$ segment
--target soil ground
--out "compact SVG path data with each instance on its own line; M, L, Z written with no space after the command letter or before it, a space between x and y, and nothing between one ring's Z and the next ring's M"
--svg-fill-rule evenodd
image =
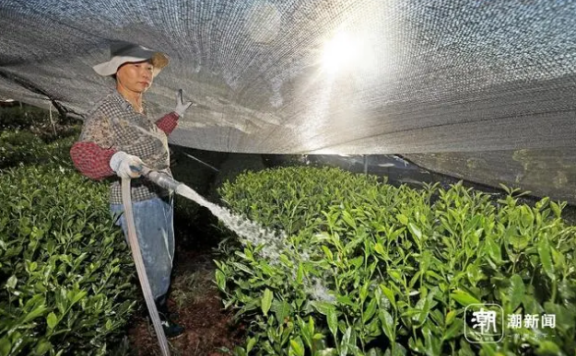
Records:
M176 242L176 252L169 303L169 310L178 314L174 320L186 329L185 334L174 340L169 340L172 356L206 356L229 355L228 351L240 345L244 339L244 326L233 321L233 311L224 311L220 293L214 282L215 266L213 260L218 258L212 252L221 239L221 233L215 226L219 222L207 209L176 195L174 223ZM174 146L174 151L172 169L175 179L187 185L212 202L219 204L216 189L225 181L234 177L244 169L257 171L265 168L259 155L227 154L204 152ZM135 316L129 330L129 338L132 354L139 356L162 355L152 326L148 321L145 303L142 298L141 309ZM217 175L210 169L185 156L188 153L219 169Z
M229 355L228 350L233 350L236 345L240 345L243 339L244 329L243 325L236 325L232 318L233 312L224 310L219 291L214 282L215 265L212 248L218 243L208 222L212 220L206 215L206 211L201 210L197 213L202 216L203 226L196 226L191 229L187 228L188 236L183 236L183 232L178 231L183 224L176 215L175 220L176 236L182 237L177 242L177 246L171 290L168 303L170 312L176 314L173 320L185 328L185 333L179 337L169 341L172 355L177 356L206 356ZM150 356L161 355L159 346L152 325L148 322L147 311L144 306L134 317L129 330L129 338L133 356Z

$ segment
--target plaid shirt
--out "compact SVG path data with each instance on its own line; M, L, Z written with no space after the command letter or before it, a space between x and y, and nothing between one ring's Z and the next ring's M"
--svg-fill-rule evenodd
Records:
M145 165L154 170L164 171L171 176L169 165L170 161L167 137L177 125L178 114L171 112L155 122L151 121L146 115L135 112L130 103L115 89L99 102L88 115L84 122L79 141L72 146L70 153L75 166L81 173L90 178L98 180L111 177L110 204L122 204L121 188L120 179L110 167L109 163L113 154L120 151L139 157ZM131 181L132 198L135 202L168 195L168 191L141 177Z

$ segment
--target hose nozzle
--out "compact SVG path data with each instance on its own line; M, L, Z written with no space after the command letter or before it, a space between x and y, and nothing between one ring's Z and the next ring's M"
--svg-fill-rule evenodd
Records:
M134 170L140 172L142 176L156 184L161 187L166 189L176 191L178 186L182 183L175 180L169 176L165 173L149 169L148 167L143 166L142 168L130 167Z

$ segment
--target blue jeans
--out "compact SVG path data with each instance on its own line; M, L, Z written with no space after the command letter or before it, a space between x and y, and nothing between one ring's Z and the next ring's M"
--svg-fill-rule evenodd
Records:
M137 237L152 292L155 299L159 298L167 293L169 288L174 255L173 202L173 194L168 197L156 198L138 202L133 202L133 212ZM116 221L116 225L121 226L127 242L129 245L127 225L122 204L110 204L111 213L116 217L120 214L120 218Z

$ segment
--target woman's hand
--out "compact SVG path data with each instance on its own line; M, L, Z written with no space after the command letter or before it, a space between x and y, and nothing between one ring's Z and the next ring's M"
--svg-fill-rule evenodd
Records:
M122 178L137 178L141 176L141 171L144 165L142 161L138 156L130 155L123 151L119 151L114 154L111 158L110 162L110 166L117 175Z

